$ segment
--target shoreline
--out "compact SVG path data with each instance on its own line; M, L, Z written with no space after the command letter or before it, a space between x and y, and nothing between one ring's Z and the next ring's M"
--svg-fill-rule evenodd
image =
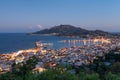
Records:
M120 40L118 39L111 39L111 42L109 43L105 42L102 44L98 44L91 46L82 46L66 48L59 49L57 50L53 49L49 49L47 50L42 47L43 46L38 46L38 47L25 50L20 50L11 54L0 54L0 72L7 72L11 70L11 65L14 63L18 64L19 63L24 62L31 57L35 55L36 56L40 59L39 60L38 64L36 64L37 67L35 68L42 68L40 67L44 68L44 63L51 64L48 66L52 66L59 63L68 64L70 64L74 66L79 66L83 64L88 64L92 63L94 59L97 59L97 56L103 56L109 52L110 51L116 48L116 47L120 47ZM42 64L39 64L40 63Z
M89 45L92 46L91 44L93 44L94 45L94 40L95 42L101 42L102 39L99 40L99 39L96 39L96 38L81 38L79 37L80 39L77 39L77 37L70 37L70 36L61 36L61 37L66 37L69 38L69 37L71 38L76 38L72 40L72 39L69 40L62 40L57 42L62 42L62 43L72 43L73 44L75 43L76 44L76 43L80 43L82 41L83 44L80 45L77 45L77 46L86 46L86 45ZM25 49L15 50L16 51L6 52L6 53L0 53L0 54L12 54L12 53L17 53L18 51L25 51L25 50L35 49L35 47L32 47L32 48L25 48ZM74 45L68 47L62 47L62 48L69 48L69 47L74 47ZM61 48L55 49L53 48L54 50L58 50L61 49ZM87 42L89 43L90 42L92 41L92 43L89 44L86 44ZM84 41L83 40L85 40L86 42L84 43ZM42 35L42 36L45 36L45 35ZM41 36L41 35L40 35ZM53 44L53 43L52 43ZM85 44L85 45L84 45Z

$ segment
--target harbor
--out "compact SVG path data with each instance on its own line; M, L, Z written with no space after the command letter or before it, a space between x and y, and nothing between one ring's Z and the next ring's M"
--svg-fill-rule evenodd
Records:
M116 48L120 47L120 39L115 38L117 39L112 38L108 39L105 39L101 38L103 39L99 39L87 40L89 39L83 40L83 42L86 41L92 41L96 42L94 44L90 46L88 45L79 46L67 47L66 49L66 47L58 49L45 49L46 43L44 46L42 43L38 42L35 43L36 47L34 48L29 49L25 50L19 50L19 51L7 54L0 54L1 58L0 56L0 72L3 73L11 71L11 66L13 63L17 63L16 64L24 62L34 55L39 58L39 61L37 65L36 63L36 69L42 68L44 69L45 64L47 64L52 67L56 67L54 66L60 63L65 64L69 64L75 66L79 66L83 64L88 64L92 63L95 58L96 60L98 56L103 56L108 53L110 52L108 51L114 50ZM75 42L76 44L80 41L79 40L75 40L71 41L70 40L66 40L65 42L64 40L64 44L66 42ZM97 44L97 42L100 42L100 44Z

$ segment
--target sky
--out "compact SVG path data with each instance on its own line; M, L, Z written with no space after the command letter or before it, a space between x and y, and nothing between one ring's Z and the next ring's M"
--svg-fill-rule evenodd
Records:
M0 33L8 33L30 32L38 31L43 29L52 27L56 25L64 24L68 24L83 28L85 29L92 30L98 29L111 32L120 32L120 0L0 0Z

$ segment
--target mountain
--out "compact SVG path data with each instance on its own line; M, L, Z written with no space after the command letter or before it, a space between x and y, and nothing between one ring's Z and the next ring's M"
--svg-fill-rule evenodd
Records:
M34 34L44 34L51 35L64 36L89 36L87 35L95 36L99 35L100 36L110 35L110 33L102 31L103 30L97 30L93 31L80 28L81 27L77 27L70 25L57 25L59 26L55 26L51 28L38 31L33 33Z

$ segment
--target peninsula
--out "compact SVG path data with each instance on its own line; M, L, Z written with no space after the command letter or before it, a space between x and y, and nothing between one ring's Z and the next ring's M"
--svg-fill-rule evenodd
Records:
M104 36L108 36L106 37L114 35L112 34L111 33L100 30L89 30L83 29L79 27L77 27L70 25L57 25L59 26L55 26L48 29L44 29L36 32L31 33L34 34L48 35L63 36L67 36L82 37L89 37Z

